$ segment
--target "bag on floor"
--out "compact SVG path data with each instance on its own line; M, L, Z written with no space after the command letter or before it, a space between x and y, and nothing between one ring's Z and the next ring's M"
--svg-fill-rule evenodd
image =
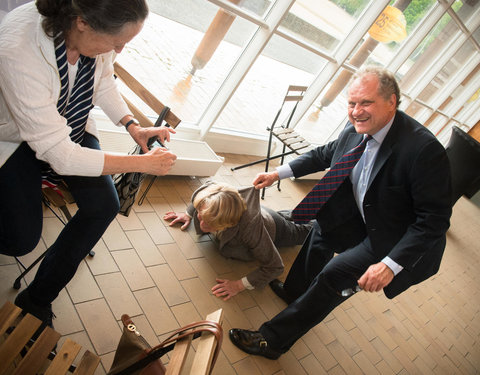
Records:
M122 335L118 344L112 365L107 375L129 375L133 374L144 375L165 375L166 369L161 360L162 356L173 349L176 342L181 339L192 335L194 339L198 337L204 332L209 332L213 334L217 342L213 356L211 370L213 368L222 344L223 333L221 325L213 321L200 321L192 323L174 331L160 344L152 348L141 334L137 330L135 325L129 316L125 314L121 317L124 326Z

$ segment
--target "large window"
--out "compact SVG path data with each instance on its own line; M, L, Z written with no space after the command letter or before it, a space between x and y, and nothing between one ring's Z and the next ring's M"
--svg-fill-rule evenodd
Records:
M151 13L142 32L119 57L119 61L162 101L171 107L196 138L207 139L216 133L239 139L251 137L262 142L267 138L266 128L271 124L289 85L307 85L308 89L293 118L292 126L312 143L322 144L335 137L344 125L346 118L346 87L353 72L365 64L383 65L397 75L403 95L401 108L422 122L445 144L454 124L468 130L480 120L480 102L478 98L480 53L480 2L472 0L375 0L175 0L149 0ZM230 142L227 149L235 153L235 142ZM249 149L251 153L262 153L254 149Z

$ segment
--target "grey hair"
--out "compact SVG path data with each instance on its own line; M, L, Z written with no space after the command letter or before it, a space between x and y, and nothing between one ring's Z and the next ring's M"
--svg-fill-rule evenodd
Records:
M350 84L354 81L365 76L372 75L377 76L379 83L378 93L386 100L390 100L392 94L396 95L396 107L398 107L401 101L400 96L400 89L397 81L394 75L389 71L381 67L377 66L370 65L364 67L359 70L353 75L351 79Z

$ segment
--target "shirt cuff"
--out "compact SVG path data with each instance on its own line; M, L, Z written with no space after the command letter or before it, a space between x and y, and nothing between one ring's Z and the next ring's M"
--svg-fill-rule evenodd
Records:
M290 164L284 164L276 168L277 172L278 172L279 178L280 180L285 178L294 177L293 171L289 165Z
M248 277L243 277L241 280L245 289L249 290L253 290L254 288L250 283L247 278Z
M401 271L403 270L403 267L397 263L387 256L381 261L385 264L392 270L395 276Z

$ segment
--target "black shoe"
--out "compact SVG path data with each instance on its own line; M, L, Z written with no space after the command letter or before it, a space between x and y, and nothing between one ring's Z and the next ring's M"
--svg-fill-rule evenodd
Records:
M51 304L49 304L46 306L40 306L33 302L27 288L18 294L14 302L16 305L22 309L24 313L29 313L36 317L50 327L53 328L53 320L54 316Z
M256 331L251 331L240 329L230 329L229 334L230 340L240 349L245 352L250 354L262 356L266 358L274 360L279 358L282 353L276 351L269 347L267 342L260 332Z
M294 301L293 300L287 293L284 288L284 283L277 279L273 279L269 284L270 287L275 294L285 302L289 304Z

